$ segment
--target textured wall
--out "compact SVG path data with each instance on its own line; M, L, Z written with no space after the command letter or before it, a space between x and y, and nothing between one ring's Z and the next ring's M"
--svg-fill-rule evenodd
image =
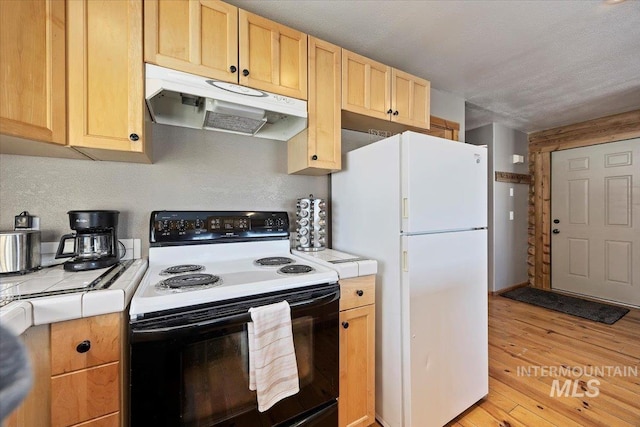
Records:
M526 174L529 170L525 159L525 164L512 164L512 154L527 155L528 145L527 135L499 124L493 123L467 132L467 141L476 145L488 145L489 162L489 290L495 292L527 281L527 241L528 219L528 199L529 189L527 185L500 182L496 182L494 176L495 171L522 173ZM509 219L509 211L514 212L514 220ZM509 194L513 188L513 197Z
M154 164L148 165L7 155L0 155L0 229L12 229L14 215L24 210L40 217L43 241L53 241L69 231L67 211L87 209L115 209L120 211L119 236L139 238L143 241L143 255L147 252L149 215L152 210L168 209L219 210L285 210L294 215L296 198L312 193L317 197L327 198L329 190L329 177L287 175L287 143L237 135L153 125L153 152Z

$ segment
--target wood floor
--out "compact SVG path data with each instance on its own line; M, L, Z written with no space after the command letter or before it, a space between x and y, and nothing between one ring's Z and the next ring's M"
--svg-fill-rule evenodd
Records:
M551 427L587 427L592 426L615 427L640 427L640 320L640 310L632 310L614 325L607 325L586 320L511 300L500 296L489 297L489 355L490 391L487 397L450 423L448 427ZM549 372L553 368L559 370L564 367L565 372L557 373ZM571 389L561 390L567 379ZM553 386L555 379L560 388ZM552 387L555 395L551 397ZM549 369L543 372L542 367Z

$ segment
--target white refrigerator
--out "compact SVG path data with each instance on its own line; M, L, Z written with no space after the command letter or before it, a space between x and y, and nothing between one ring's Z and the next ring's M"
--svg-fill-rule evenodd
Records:
M411 132L406 132L346 153L342 170L331 177L332 228L332 246L336 249L376 259L378 263L376 286L376 417L385 427L441 427L488 394L487 233L487 154L485 148Z

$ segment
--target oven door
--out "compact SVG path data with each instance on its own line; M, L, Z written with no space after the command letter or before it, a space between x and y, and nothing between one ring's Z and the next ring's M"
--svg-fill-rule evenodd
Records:
M339 290L337 283L272 294L267 294L205 306L190 307L188 311L165 313L131 322L131 380L130 401L131 425L220 427L299 426L337 426L337 414L335 407L339 384L338 333ZM278 302L286 299L291 307L292 325L300 385L300 392L281 401L264 413L258 412L255 392L249 390L247 324L250 320L249 308Z

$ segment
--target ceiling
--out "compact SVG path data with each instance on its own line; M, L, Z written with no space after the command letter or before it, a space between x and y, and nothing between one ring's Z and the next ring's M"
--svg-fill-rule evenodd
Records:
M465 0L461 1L347 0L228 0L234 5L431 81L433 88L457 94L466 100L466 130L472 129L494 121L525 132L537 131L640 108L640 0L630 0L617 4L609 4L601 0L541 0L535 1Z

